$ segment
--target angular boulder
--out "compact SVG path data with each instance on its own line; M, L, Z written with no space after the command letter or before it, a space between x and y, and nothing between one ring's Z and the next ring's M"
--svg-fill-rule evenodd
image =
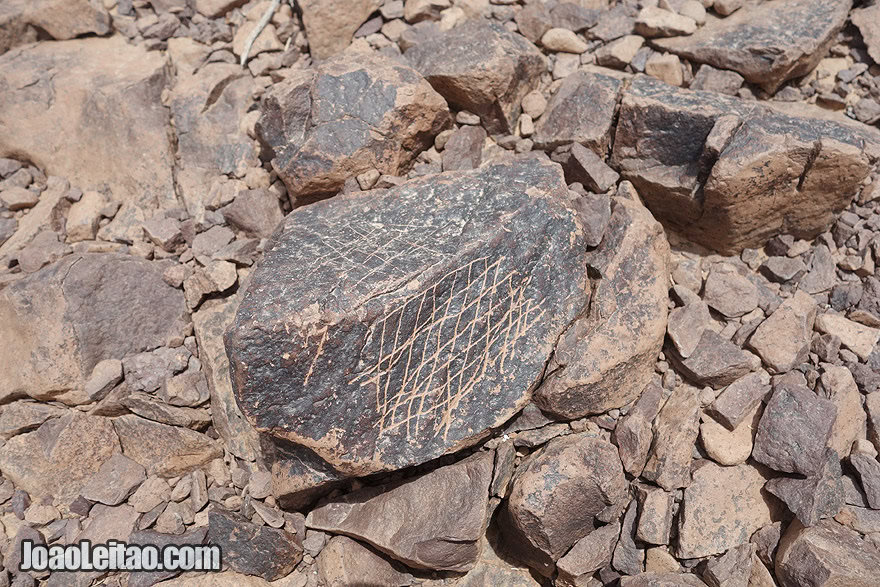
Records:
M105 35L111 32L110 17L102 4L85 0L5 0L0 6L0 55L12 47L38 40L39 32L56 40L68 40L78 36L88 34Z
M310 54L315 59L326 59L344 50L350 43L355 32L368 18L372 13L382 6L383 0L300 0L299 7L302 12L302 18L309 45Z
M535 401L544 411L572 419L621 407L638 397L654 373L654 363L664 341L667 316L669 246L661 226L637 200L615 197L612 214L603 242L587 256L587 262L598 278L594 280L592 300L589 311L570 326L560 340L547 371L548 375L535 395Z
M70 255L0 290L0 339L6 341L7 347L0 355L0 368L6 375L0 379L0 399L29 395L37 399L46 399L60 396L66 392L79 392L82 396L85 383L98 363L106 359L120 359L125 356L163 346L183 329L186 312L182 292L163 282L164 264L150 262L134 256L111 254Z
M333 195L341 190L346 180L373 169L387 175L404 175L419 152L430 147L435 136L451 122L446 102L416 71L389 58L359 55L340 55L313 68L301 70L273 88L263 101L262 112L256 128L259 138L273 156L272 165L287 187L291 198L306 200Z
M171 78L163 53L128 44L121 35L105 39L95 38L33 44L13 49L0 57L0 127L0 157L26 158L49 174L65 177L75 186L83 190L109 188L114 200L133 202L145 207L176 204L172 172L174 157L170 136L169 112L162 102L162 93Z
M821 0L777 0L739 10L725 19L713 19L691 36L654 41L656 46L699 63L706 63L715 67L738 72L748 81L762 86L771 93L787 80L803 76L812 70L825 55L846 22L853 1L825 2Z
M537 47L520 35L507 31L499 25L480 19L474 19L443 33L432 36L408 50L405 55L407 59L451 105L478 114L489 133L509 133L513 131L520 112L522 98L538 86L540 75L546 71L545 58Z
M852 23L858 28L867 47L869 54L875 63L880 63L880 4L875 3L854 11L851 16Z
M644 76L636 77L622 98L612 160L624 179L631 180L656 216L695 241L726 254L737 253L745 247L758 247L774 235L788 232L800 238L811 238L829 226L834 214L849 204L880 155L880 134L869 127L852 125L841 118L821 119L829 115L804 106L794 117L760 104L710 92L681 90Z
M476 443L527 405L561 333L585 309L590 296L583 228L570 200L559 166L532 156L472 171L422 178L392 189L341 196L293 211L277 232L252 280L226 339L234 390L243 413L260 431L310 450L346 477L420 464Z
M305 518L308 527L360 539L411 567L462 572L472 569L480 555L480 540L488 523L488 500L493 468L493 452L481 452L458 463L439 468L427 474L393 487L378 486L364 489L317 507Z
M589 534L600 524L617 518L625 507L628 496L628 487L615 446L601 439L587 435L575 435L552 440L541 450L529 456L515 472L507 503L500 515L499 522L503 538L517 557L545 576L552 576L556 562L577 542Z

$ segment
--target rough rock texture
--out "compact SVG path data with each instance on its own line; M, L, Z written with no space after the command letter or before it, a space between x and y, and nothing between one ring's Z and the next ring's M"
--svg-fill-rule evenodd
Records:
M638 201L616 196L613 200L612 214L602 245L587 256L587 263L599 278L594 283L589 313L582 316L569 327L558 343L544 382L535 394L535 403L544 410L568 418L575 418L621 407L639 396L653 373L653 365L664 339L667 315L667 270L669 247L661 227Z
M346 54L330 60L313 69L301 70L276 86L264 100L256 131L273 156L273 167L286 185L291 198L304 199L333 195L340 190L347 179L374 168L387 175L399 175L408 170L413 158L432 144L434 137L451 121L444 99L413 69L386 58Z
M50 173L64 177L83 190L108 187L116 201L129 201L149 206L175 202L172 175L173 154L169 137L169 115L160 98L168 79L165 60L159 52L147 52L145 48L132 46L119 36L106 39L95 38L22 46L0 56L0 104L0 157L10 156L25 157Z
M802 76L812 70L825 55L846 21L852 2L848 0L830 3L819 0L791 0L784 2L784 10L778 2L768 2L739 11L726 19L713 20L691 36L657 41L658 47L698 62L738 72L748 81L762 86L770 92L774 91L786 80Z
M564 144L576 142L588 148L600 157L604 157L611 140L611 129L621 89L623 84L618 80L604 75L578 71L566 77L556 92L547 104L547 108L536 127L533 139L537 147L545 149L551 149Z
M786 373L806 360L809 353L815 319L817 311L817 304L808 294L798 291L795 295L785 301L763 322L759 326L749 340L749 345L761 358L771 373Z
M621 460L625 470L632 475L637 476L641 475L647 461L653 438L653 422L659 411L663 400L663 390L659 385L649 384L627 414L619 420L613 432L612 440L618 447Z
M503 536L517 556L545 576L551 576L555 568L554 563L579 540L592 531L599 521L608 521L610 512L615 512L614 517L622 511L627 495L627 487L621 464L614 445L586 434L553 439L540 451L532 455L517 469L505 508L501 514L500 521Z
M322 550L317 559L318 572L328 587L347 587L351 585L410 585L414 578L400 565L387 560L366 546L345 536L339 535L332 538Z
M472 20L443 33L431 37L408 50L405 55L407 59L451 105L478 114L489 132L512 132L519 114L522 98L536 87L540 75L546 68L545 60L538 48L524 38L504 30L501 26L478 20Z
M699 430L699 399L698 390L688 385L681 385L675 389L660 411L655 421L653 441L649 458L643 472L643 477L656 483L668 491L684 487L690 484L690 468L692 457L692 446L696 440Z
M746 543L756 530L770 523L774 506L771 505L772 496L762 490L765 480L757 468L747 465L740 465L733 467L724 467L711 463L706 463L693 474L693 483L685 489L679 517L678 555L682 558L696 558L722 553L733 547Z
M299 3L312 57L318 60L325 59L343 51L349 44L355 32L368 18L372 13L382 6L382 0L358 0L353 2L349 0L301 0Z
M0 338L11 343L0 356L0 369L7 374L0 382L0 398L6 399L26 395L38 398L61 397L67 392L80 393L93 369L100 361L152 349L163 345L182 328L184 309L182 292L167 285L158 266L133 256L110 254L71 255L8 286L0 292Z
M855 128L842 121L786 116L759 104L717 94L676 89L644 76L636 77L622 99L612 159L623 177L632 181L653 213L697 242L724 253L739 252L743 247L758 246L781 231L808 239L828 227L834 214L851 201L880 151L880 135L867 127Z
M268 581L273 581L288 575L302 558L302 548L296 537L285 530L256 525L239 515L226 511L221 508L215 508L210 512L207 542L220 546L224 564L233 570L246 574L259 576Z
M875 63L880 63L880 4L875 4L853 11L851 18L852 22L858 28L867 47L869 54Z
M359 475L421 463L479 441L489 430L510 418L527 403L560 333L583 310L588 298L585 246L579 221L565 199L567 194L558 166L529 157L512 163L418 180L380 194L355 194L317 203L289 215L253 278L226 341L234 386L242 411L261 430L307 447L344 474ZM298 278L304 271L312 277L306 282Z
M65 40L91 33L99 35L107 35L111 30L109 15L102 4L85 0L6 0L0 6L0 55L16 45L37 41L38 30L54 39Z
M780 542L775 568L781 587L799 587L803 585L818 587L830 587L836 585L851 587L873 587L877 581L877 570L880 566L880 552L866 544L858 534L831 520L819 522L816 526L806 528L797 521L792 522Z
M133 415L126 415L114 419L113 424L119 439L124 455L143 466L148 474L169 477L181 475L214 459L222 456L222 448L208 436L192 430L166 425Z
M826 452L823 466L814 474L804 479L800 478L778 477L767 482L765 489L783 501L800 522L807 526L815 525L819 520L837 515L843 506L845 498L840 457L833 449Z
M472 569L480 554L479 541L487 526L489 487L492 478L493 458L492 452L483 452L455 464L442 467L428 474L405 482L395 487L382 486L364 489L318 507L309 514L305 522L308 527L345 535L363 540L396 559L414 568L460 571Z

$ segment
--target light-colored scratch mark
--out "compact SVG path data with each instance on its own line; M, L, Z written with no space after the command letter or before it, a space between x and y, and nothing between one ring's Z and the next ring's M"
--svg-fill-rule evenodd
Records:
M328 334L328 326L323 327L321 336L316 353L313 357L306 375L303 382L303 386L307 385L314 371L315 366L319 357L323 354L324 345ZM308 342L308 336L306 339L306 345Z

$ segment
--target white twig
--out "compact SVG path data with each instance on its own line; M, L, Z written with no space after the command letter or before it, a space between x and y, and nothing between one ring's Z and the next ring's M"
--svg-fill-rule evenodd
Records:
M254 29L250 34L245 45L245 47L240 59L240 65L243 67L246 63L253 44L272 18L274 14L280 6L282 0L272 0L272 3L263 15Z

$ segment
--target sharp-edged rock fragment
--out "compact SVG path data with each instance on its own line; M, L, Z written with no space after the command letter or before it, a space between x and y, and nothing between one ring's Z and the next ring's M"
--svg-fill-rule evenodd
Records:
M207 542L220 546L224 564L237 572L261 577L267 581L274 581L288 575L296 566L302 558L303 552L300 540L285 530L256 525L239 515L224 510L218 507L210 510Z
M703 333L698 344L691 354L685 360L678 356L674 351L669 353L669 358L679 366L687 378L697 384L718 387L728 385L752 371L758 358L741 349L729 340L722 337L714 331L706 329Z
M863 437L867 419L865 411L862 406L862 399L857 385L850 370L843 366L827 364L821 364L824 371L821 377L822 387L817 389L820 395L832 401L838 410L829 441L829 446L843 459L850 454L853 444L858 438Z
M434 136L451 122L445 100L413 69L384 57L344 54L312 68L301 70L273 88L263 101L262 112L256 128L261 141L271 150L273 167L284 182L291 198L302 199L331 196L340 191L347 180L373 168L390 175L400 175L408 170L415 156L433 143Z
M694 444L699 431L699 421L700 403L698 390L688 385L680 385L673 393L660 411L654 427L654 437L649 459L642 474L644 478L654 482L668 491L688 486L691 480L690 468Z
M857 26L867 47L869 54L875 63L880 64L880 4L875 3L872 5L863 7L852 12L851 17L852 23Z
M773 92L786 80L802 76L812 70L824 56L845 23L852 4L851 0L828 3L821 0L792 0L784 3L784 10L778 2L770 2L740 10L726 19L713 19L692 36L658 41L657 46L697 62L739 72L747 81L763 86L769 92Z
M761 323L752 335L748 344L761 358L771 373L785 373L804 362L809 354L817 308L817 304L811 296L798 290L793 296L782 303L765 321Z
M591 577L594 572L608 565L611 561L614 549L618 541L621 529L619 521L598 528L580 540L570 549L568 553L557 562L558 573L555 584L564 587L573 587L580 586Z
M584 310L589 297L586 245L558 165L527 157L471 172L457 172L417 180L387 191L343 196L298 209L289 215L252 278L226 342L238 404L258 429L307 448L348 477L422 463L475 443L516 414L527 403L563 330Z
M382 6L383 0L301 0L298 5L302 13L303 24L309 43L309 49L313 58L319 60L328 58L343 51L350 43L357 29L368 19L371 14Z
M347 587L351 585L411 585L414 577L401 565L388 560L361 543L346 536L339 535L332 538L321 551L316 562L319 575L328 587Z
M474 19L443 33L432 36L406 51L406 58L452 106L478 114L489 132L512 133L519 114L522 98L536 87L540 76L546 69L545 59L537 47L521 36L507 31L497 24L490 24L482 19Z
M682 307L671 310L668 317L667 334L680 356L686 360L696 349L702 337L703 332L710 323L711 318L707 304L699 299Z
M623 178L632 181L653 213L695 241L724 253L738 253L742 248L759 246L776 234L788 232L800 238L811 238L829 226L834 214L849 204L880 154L880 134L865 125L857 127L848 122L805 107L786 115L757 103L715 93L680 90L644 76L638 76L623 94L612 159Z
M783 501L791 512L806 526L813 526L821 519L837 516L844 504L844 488L839 454L832 450L827 450L823 466L814 474L806 478L778 477L767 482L765 489Z
M489 491L493 467L492 452L483 452L455 464L443 467L394 487L379 486L365 489L331 501L318 507L309 514L305 522L308 527L350 536L365 541L390 556L413 568L460 571L472 569L480 554L479 541L487 526Z
M618 421L612 435L612 440L617 445L624 470L634 476L640 476L648 458L653 439L653 422L659 411L663 400L663 389L655 383L651 383L645 389L628 413Z
M41 34L57 40L67 40L79 36L88 34L105 35L111 32L110 16L102 4L83 0L9 0L0 5L0 55L16 45L36 41Z
M500 518L502 535L518 558L526 562L542 575L552 576L556 561L578 541L590 534L600 522L617 516L625 505L628 495L626 482L616 448L603 440L587 435L577 435L553 440L522 463L515 473L508 499Z
M848 319L843 316L829 312L819 315L815 323L816 329L820 332L837 336L840 340L842 345L855 353L860 359L865 360L871 355L880 337L880 329L867 326Z
M754 410L770 392L769 378L766 372L760 372L749 374L735 381L722 391L708 408L708 412L716 419L731 430L737 428Z

